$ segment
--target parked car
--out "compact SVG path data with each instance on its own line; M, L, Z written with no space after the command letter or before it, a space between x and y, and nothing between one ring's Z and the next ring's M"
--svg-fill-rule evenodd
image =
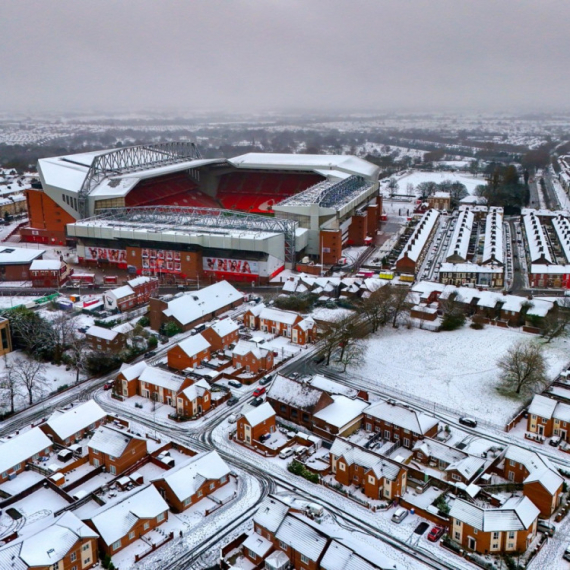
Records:
M552 536L555 533L556 529L552 524L545 520L540 520L539 518L537 526L537 530L544 533L547 533Z
M326 359L325 355L321 354L314 359L314 363L317 364L322 364L325 360Z
M563 556L563 559L567 561L570 561L570 546L568 546Z
M252 399L251 404L252 406L257 407L261 405L264 401L264 399L260 397L259 397Z
M561 440L560 436L555 436L550 439L549 444L550 445L554 447L558 447L561 441Z
M229 380L228 383L231 386L235 388L242 388L242 383L236 380Z
M289 375L289 377L290 379L295 380L300 376L300 373L298 372L294 372Z
M438 526L434 526L431 530L427 537L429 541L433 542L437 542L441 537L444 534L445 530L443 527Z
M148 358L152 357L156 355L156 351L151 350L146 353L145 353L144 357L147 358Z
M458 420L460 424L470 427L474 428L477 427L477 422L475 419L468 417L460 417L459 420Z
M408 515L409 511L405 509L401 507L400 506L394 513L391 518L392 522L394 522L398 524L402 522Z
M269 433L265 433L267 434L263 434L259 437L259 441L262 443L270 439L271 438L271 434Z
M284 459L285 459L293 455L294 453L294 449L290 447L283 449L279 452L279 458Z
M227 405L230 406L235 405L240 400L235 396L231 396L227 401Z
M103 389L106 390L111 390L113 387L113 382L108 382L104 384Z
M262 395L266 392L266 390L264 386L259 386L258 389L257 387L253 393L253 394L254 397L258 397Z
M237 422L237 415L235 414L231 414L228 418L228 422L232 424Z

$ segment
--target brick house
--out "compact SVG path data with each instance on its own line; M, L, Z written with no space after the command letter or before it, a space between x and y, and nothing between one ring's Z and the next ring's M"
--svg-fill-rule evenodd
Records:
M379 402L366 409L364 423L367 432L382 432L382 439L394 442L398 441L403 446L411 450L417 441L426 437L434 437L438 432L438 420L432 417L399 404L387 402Z
M0 317L0 356L3 356L8 353L12 352L12 341L10 327L9 319L4 317Z
M0 547L0 561L6 561L4 568L22 570L26 569L45 570L51 569L64 570L87 570L98 565L98 534L79 519L74 513L67 511L39 530L30 534L27 533Z
M239 337L239 325L231 319L223 319L209 326L200 334L210 343L211 351L215 351L228 349L231 344L237 344Z
M114 475L119 475L128 469L141 459L147 455L147 443L146 439L127 433L123 430L107 425L98 428L88 444L89 463L95 467L103 465L106 471Z
M181 389L185 378L162 369L150 366L146 366L141 372L138 378L138 394L143 397L161 403L165 403L170 406L175 406L177 394Z
M562 403L542 395L535 395L528 410L527 427L527 431L533 433L546 437L558 436L564 440L568 440L568 432L570 429L570 405Z
M126 363L122 364L119 372L115 380L115 389L117 393L125 397L132 397L136 395L140 395L140 387L139 378L142 373L149 365L143 359L137 363L130 365Z
M176 398L176 409L178 416L185 417L192 417L209 411L212 402L211 395L210 386L206 380L202 379L181 389Z
M80 440L85 436L87 432L93 431L104 423L107 418L107 414L94 400L90 400L67 411L57 411L44 423L39 426L40 428L53 442L63 446L68 446Z
M303 317L292 311L286 311L269 307L264 307L259 314L259 330L286 337L291 338L293 326L302 321Z
M189 337L176 345L167 351L168 366L177 370L184 370L190 368L194 368L201 364L202 360L210 360L210 351L211 345L202 334L198 334Z
M131 492L125 493L98 509L86 520L86 524L95 530L99 535L99 547L102 552L111 556L133 543L152 530L158 527L168 520L168 505L154 486L151 484L138 488Z
M0 484L5 482L12 476L16 475L24 471L26 464L31 461L49 454L52 448L52 442L39 427L35 427L27 431L0 444Z
M301 383L281 375L277 375L267 393L267 400L280 417L298 424L308 429L312 430L313 426L313 415L327 406L333 403L332 397L325 391L312 386L307 383Z
M304 345L310 342L315 342L317 337L317 326L313 318L307 317L292 326L292 332L291 341L295 344Z
M107 291L103 295L104 305L106 310L116 310L123 312L145 304L149 302L152 296L156 296L158 292L159 280L153 277L142 276L128 281L126 285Z
M406 491L407 485L407 470L400 464L385 457L365 449L342 438L336 438L330 450L330 460L331 470L336 481L345 486L354 485L361 488L365 495L371 499L381 499L392 500L403 495Z
M266 307L265 303L260 303L253 306L250 305L243 314L243 321L244 325L254 330L259 330L260 326L260 314Z
M156 487L171 508L176 513L180 513L190 507L228 483L231 472L229 467L215 451L199 454L186 460L182 463L167 471L157 479L152 480L152 484Z
M85 333L88 344L92 350L109 354L117 354L126 348L126 342L127 338L125 334L118 331L97 326L91 326Z
M363 413L369 405L368 402L358 399L352 399L344 395L331 394L332 403L313 414L313 432L320 437L331 441L336 436L347 436L358 430L362 426Z
M560 504L563 484L563 479L549 460L535 453L516 446L511 445L506 450L502 458L502 474L509 481L523 485L523 492L537 507L543 517L550 517Z
M168 302L161 299L151 298L149 315L152 329L158 331L162 325L172 321L184 331L188 331L197 325L211 320L225 312L237 307L243 303L243 294L226 281L221 281L200 290L187 293Z
M274 359L273 350L261 346L255 342L239 340L232 351L232 363L235 368L243 368L249 372L257 373L261 371L272 370L274 363Z
M430 208L421 218L411 233L399 256L396 261L396 269L398 273L408 273L415 274L421 265L428 249L428 245L431 241L431 237L435 232L438 226L439 211Z
M477 505L458 498L454 501L449 514L451 525L451 538L465 549L483 554L498 554L525 552L536 535L539 509L525 496L509 498L501 507L485 509Z
M417 441L413 447L414 460L422 464L441 471L441 479L454 483L462 483L467 485L473 481L477 475L481 473L485 466L485 460L479 457L472 456L454 447L445 444L429 438Z
M33 287L60 288L72 274L73 270L64 261L52 260L39 260L35 259L30 266L30 277Z
M241 416L237 421L237 440L251 445L255 442L258 442L261 435L268 433L274 433L276 429L276 417L275 412L270 403L266 402L256 408L253 408Z

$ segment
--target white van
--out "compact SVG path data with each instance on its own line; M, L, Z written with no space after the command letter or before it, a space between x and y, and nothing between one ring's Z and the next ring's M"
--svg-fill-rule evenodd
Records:
M394 513L391 518L392 522L398 523L398 524L402 522L407 516L408 514L408 510L404 509L405 508L399 507Z
M284 459L285 459L293 455L294 453L294 449L291 447L289 447L284 449L279 452L279 458Z

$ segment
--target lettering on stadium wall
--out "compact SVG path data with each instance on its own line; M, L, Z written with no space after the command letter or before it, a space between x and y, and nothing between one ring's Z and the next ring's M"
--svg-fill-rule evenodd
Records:
M219 258L203 257L203 270L211 272L229 273L237 275L259 275L259 263L254 261L240 260L235 259Z
M142 249L142 267L143 271L156 271L181 272L181 252L168 250Z

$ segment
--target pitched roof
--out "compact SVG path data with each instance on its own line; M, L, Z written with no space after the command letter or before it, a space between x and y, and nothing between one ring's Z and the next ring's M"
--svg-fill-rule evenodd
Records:
M210 390L210 386L206 380L201 379L193 384L185 388L181 393L191 402L195 400L199 397L204 395L205 392Z
M276 539L281 541L290 546L296 551L313 561L317 561L327 545L327 536L319 532L304 521L289 513L282 522L276 534Z
M154 480L164 480L170 487L177 498L181 501L187 499L196 493L205 482L210 481L216 481L230 474L231 470L215 450L207 453L203 453L190 458L179 465L169 470L162 475Z
M118 501L111 502L97 510L89 517L101 537L107 545L111 545L126 535L138 520L155 518L162 513L168 511L168 506L158 491L153 485L150 484L120 496Z
M106 417L106 412L93 400L88 401L62 413L61 412L55 413L50 417L46 423L55 433L60 439L64 440L78 432L89 427L93 423L97 422Z
M228 319L223 319L214 324L210 328L220 337L224 337L238 330L239 330L239 326L234 320L227 318Z
M135 294L132 288L128 285L126 285L110 290L105 294L112 295L117 299L121 299L131 295Z
M115 457L120 457L132 439L136 439L145 441L144 439L125 432L116 428L107 425L103 425L98 428L89 442L88 447L108 455Z
M97 338L101 338L107 340L113 340L118 336L119 332L113 330L98 326L92 326L87 329L85 334L88 336L92 336Z
M526 496L510 498L503 506L498 508L484 509L474 504L458 498L454 501L450 511L449 516L485 532L504 531L515 531L528 529L531 525L538 517L540 511Z
M193 357L206 349L210 348L210 344L201 334L197 334L189 337L178 344L178 345L188 357Z
M537 453L512 445L506 449L504 456L504 460L512 460L525 466L529 474L523 483L540 482L547 490L552 495L559 489L563 482L562 478L547 458L540 456Z
M261 504L253 518L253 521L269 531L275 533L288 512L289 508L287 505L273 497L267 497Z
M143 360L139 362L132 365L129 365L125 363L121 365L119 373L123 375L126 380L129 381L140 377L140 375L148 366L147 362Z
M326 422L328 424L340 428L342 428L348 424L361 416L369 404L359 399L350 399L343 395L332 395L333 402L313 415L314 417Z
M22 463L47 448L51 447L52 442L39 427L35 427L5 442L0 445L0 474L20 463Z
M266 420L276 415L270 403L266 401L261 405L248 411L243 416L250 426L256 426Z
M260 319L262 319L281 323L289 325L293 325L298 318L299 320L300 315L294 312L271 308L272 307L265 307L259 314Z
M323 391L306 384L300 383L281 375L277 375L268 391L268 397L277 400L278 402L287 404L305 410L310 410L316 406L323 395Z
M424 434L438 424L437 419L407 407L389 404L388 402L380 402L370 406L365 412L366 414L389 422L409 430L418 434Z
M470 481L485 464L485 460L484 459L472 456L468 456L450 465L446 469L446 471L454 470L458 472L465 478Z
M148 366L143 369L139 377L139 380L154 385L176 392L179 390L184 378L178 375L156 367Z
M167 308L162 311L165 316L172 316L184 326L195 321L239 300L243 300L243 295L230 284L226 281L221 281L200 290L190 292L180 297L169 302Z
M58 260L40 260L36 259L31 263L30 268L31 271L58 271L61 267L63 262Z
M534 415L544 418L551 419L557 404L557 401L542 395L538 394L534 396L530 406L529 405L528 413Z
M271 351L271 349L261 346L257 342L248 341L240 339L236 344L232 351L232 355L240 356L244 356L251 353L258 359L265 357L267 353Z

